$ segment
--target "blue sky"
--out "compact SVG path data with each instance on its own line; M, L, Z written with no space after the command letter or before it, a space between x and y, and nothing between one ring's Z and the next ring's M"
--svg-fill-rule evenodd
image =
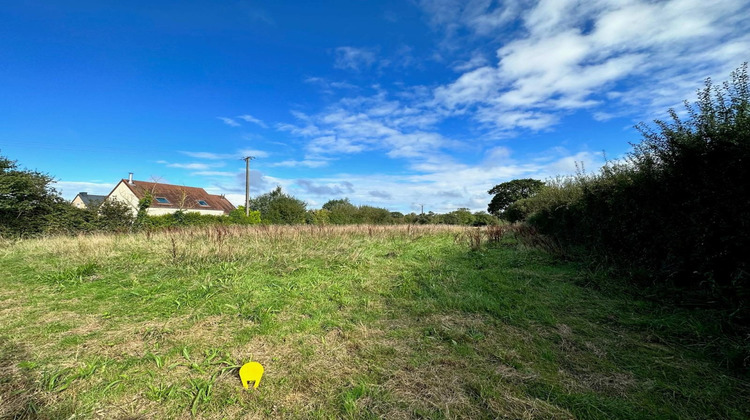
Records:
M640 137L632 125L663 116L668 107L680 109L683 99L694 99L706 76L721 81L750 57L750 3L746 0L664 0L517 1L451 0L300 2L221 1L128 1L6 1L0 8L0 152L25 167L53 174L64 197L71 199L80 191L103 195L131 171L137 179L200 187L228 196L236 205L244 203L244 155L252 155L251 196L269 191L277 185L316 208L335 197L405 212L424 210L446 212L460 207L486 210L489 187L516 178L544 178L575 172L576 161L592 172L607 158L622 156Z

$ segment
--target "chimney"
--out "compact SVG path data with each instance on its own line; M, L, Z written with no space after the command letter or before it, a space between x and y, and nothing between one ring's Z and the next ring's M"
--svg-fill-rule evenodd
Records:
M128 183L129 185L133 185L133 174L131 171L129 174Z
M87 196L87 192L79 192L79 195L82 196Z

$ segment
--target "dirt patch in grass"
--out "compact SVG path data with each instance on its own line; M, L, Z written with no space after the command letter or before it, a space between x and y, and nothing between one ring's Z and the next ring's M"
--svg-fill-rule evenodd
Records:
M95 315L83 315L79 321L79 325L71 329L70 333L83 336L93 334L102 331L106 325L106 321L99 316Z
M216 316L210 316L193 321L188 318L180 322L171 322L168 324L162 324L160 329L168 334L171 340L194 343L197 345L210 345L222 347L222 343L226 343L231 341L232 333L235 323L228 320L226 316L214 315Z

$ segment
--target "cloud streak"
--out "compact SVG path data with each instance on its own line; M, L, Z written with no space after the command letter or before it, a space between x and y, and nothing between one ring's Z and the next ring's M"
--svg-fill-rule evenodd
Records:
M237 116L237 118L245 121L251 123L255 124L263 128L268 128L268 127L264 122L257 118L253 117L253 116L248 114L244 114L244 115Z
M225 124L232 127L239 127L242 125L233 119L226 117L216 117Z
M335 49L334 54L334 67L339 69L360 71L370 67L376 62L376 55L375 51L367 48L359 48L348 46L343 46Z
M234 117L216 117L225 124L231 127L240 127L243 125L237 120L240 120L257 125L263 128L268 128L267 124L261 120L249 114L245 114Z
M287 160L271 164L270 166L275 167L295 167L318 168L328 166L329 162L326 160L306 160Z
M269 157L269 153L261 150L247 149L243 149L233 153L225 153L203 152L180 151L180 153L197 159L216 160L221 160L240 159L246 156L253 156L263 158Z
M352 183L347 181L342 181L337 184L320 185L306 179L299 179L295 183L301 187L303 191L309 194L318 196L323 195L330 196L355 193L354 187Z

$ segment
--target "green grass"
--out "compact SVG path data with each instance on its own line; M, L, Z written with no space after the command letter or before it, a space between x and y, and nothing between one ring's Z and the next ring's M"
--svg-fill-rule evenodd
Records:
M215 228L137 235L67 237L0 242L0 418L237 418L241 417L308 418L750 418L750 388L747 374L716 348L745 348L743 341L723 335L710 314L667 307L633 297L618 286L618 282L509 240L477 246L461 228L363 227L326 228L294 227ZM240 365L253 360L265 365L265 374L258 390L243 390L237 372Z

